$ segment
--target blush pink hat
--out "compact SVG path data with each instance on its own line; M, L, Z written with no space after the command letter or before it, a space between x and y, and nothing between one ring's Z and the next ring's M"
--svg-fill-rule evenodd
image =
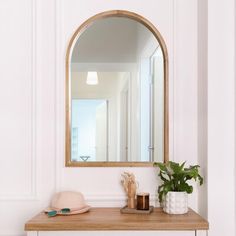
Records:
M86 212L90 209L90 206L86 204L84 197L81 192L68 191L65 191L54 194L54 195L51 202L51 206L45 210L45 212L49 212L54 210L58 211L58 216L59 215L67 215L78 214ZM65 208L69 208L71 212L64 214L60 212L59 211Z

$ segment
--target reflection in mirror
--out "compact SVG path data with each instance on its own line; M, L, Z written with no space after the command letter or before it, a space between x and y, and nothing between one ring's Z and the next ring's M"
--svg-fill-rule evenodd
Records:
M108 111L108 101L103 99L72 99L72 134L71 141L72 139L71 147L72 153L71 153L73 161L107 161L107 139L108 121L107 117Z
M71 163L114 162L144 162L163 161L165 153L164 142L165 131L164 124L165 117L164 112L165 80L163 52L155 36L142 24L130 18L113 16L96 20L79 35L73 43L69 60L69 88L71 113L70 142L70 159Z

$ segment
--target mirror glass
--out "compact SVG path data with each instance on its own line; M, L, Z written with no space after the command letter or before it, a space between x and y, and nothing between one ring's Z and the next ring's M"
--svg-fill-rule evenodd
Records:
M154 34L141 23L130 18L112 16L96 20L85 28L74 41L69 58L70 130L70 161L74 163L107 162L151 162L164 160L164 99L165 92L164 75L164 59L162 50Z

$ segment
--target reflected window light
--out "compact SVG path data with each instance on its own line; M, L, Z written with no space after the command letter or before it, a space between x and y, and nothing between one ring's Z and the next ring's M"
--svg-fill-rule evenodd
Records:
M96 71L89 71L87 74L87 78L86 83L89 85L97 85L98 83L98 76Z

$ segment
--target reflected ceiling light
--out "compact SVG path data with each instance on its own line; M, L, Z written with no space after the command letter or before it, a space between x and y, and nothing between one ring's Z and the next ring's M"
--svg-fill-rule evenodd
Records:
M86 83L89 85L94 85L98 84L98 76L96 71L89 71L87 74L87 78Z

